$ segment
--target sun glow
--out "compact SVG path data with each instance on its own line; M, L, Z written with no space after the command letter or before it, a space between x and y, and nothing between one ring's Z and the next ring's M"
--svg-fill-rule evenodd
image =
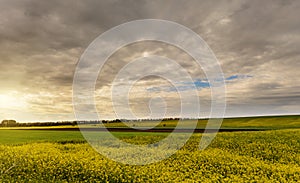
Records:
M148 57L149 55L149 53L147 52L143 52L143 57Z
M19 108L24 108L26 107L26 103L23 98L14 93L11 94L0 94L0 108L4 109Z

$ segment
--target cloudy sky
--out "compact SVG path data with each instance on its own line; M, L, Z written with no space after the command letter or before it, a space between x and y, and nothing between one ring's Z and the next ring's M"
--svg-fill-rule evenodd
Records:
M276 114L300 114L300 51L300 24L299 17L300 1L279 0L269 1L235 1L231 0L215 1L163 1L149 0L133 1L113 0L109 1L89 0L84 1L70 0L55 0L51 1L41 0L1 0L0 5L0 119L15 119L19 121L48 121L71 120L75 119L73 110L72 97L72 86L74 74L78 60L90 43L102 33L120 24L130 21L141 19L162 19L176 22L191 29L202 37L212 50L218 59L226 81L226 99L227 103L226 116L269 115ZM146 41L129 45L120 49L109 58L99 75L95 91L95 96L97 108L102 118L114 118L115 114L112 105L111 87L116 75L123 66L140 57L152 55L161 55L174 60L184 68L190 74L199 97L203 116L208 115L210 103L210 89L203 71L188 54L176 47L162 43ZM149 76L135 83L129 94L131 109L138 117L149 117L149 101L154 97L164 98L164 102L152 100L155 111L161 111L162 103L167 107L167 116L180 116L180 101L177 93L169 82L158 77ZM191 82L181 83L181 89L185 92L194 92L190 87ZM164 67L163 72L175 72L172 68Z

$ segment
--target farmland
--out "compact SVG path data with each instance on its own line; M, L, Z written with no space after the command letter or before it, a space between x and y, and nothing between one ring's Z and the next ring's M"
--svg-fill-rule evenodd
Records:
M222 123L221 129L276 129L281 129L300 128L300 116L274 116L254 117L232 118L225 118ZM174 120L168 120L166 121L162 121L155 127L158 128L171 127L171 128L176 126L178 121ZM139 123L140 122L130 123L132 124L143 127L144 126L150 126L154 123L156 123L156 121L146 121ZM207 121L206 119L199 119L197 125L197 129L202 129L206 127ZM126 127L125 124L121 123L109 123L104 125L107 127ZM189 123L190 120L184 120L184 122Z
M243 128L251 126L274 129L272 130L262 131L220 132L207 149L201 151L197 148L202 134L198 133L193 135L186 145L169 158L157 163L141 166L126 165L112 161L96 152L84 139L79 131L45 130L32 130L0 129L0 182L116 182L213 182L300 182L300 130L295 116L272 120L268 118L234 119L223 124L228 128L236 127ZM136 144L148 144L159 140L165 137L168 133L128 132L112 132L125 142ZM264 124L270 120L272 124Z

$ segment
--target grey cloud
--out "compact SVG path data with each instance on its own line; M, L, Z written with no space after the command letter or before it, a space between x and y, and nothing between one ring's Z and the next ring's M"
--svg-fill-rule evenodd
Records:
M100 1L96 0L78 1L69 0L61 1L20 0L12 1L5 0L0 2L0 63L1 67L0 80L1 87L0 92L4 93L10 90L17 90L37 97L39 101L29 101L35 110L40 106L40 113L47 112L55 113L55 109L47 105L47 100L53 100L56 108L67 113L72 113L71 104L72 80L78 59L88 45L99 35L108 29L131 20L149 18L155 18L175 21L190 28L202 36L215 53L220 62L226 77L238 74L254 76L253 78L228 84L228 114L249 113L253 114L262 112L269 113L280 113L295 112L299 106L299 95L296 91L300 90L299 79L300 39L299 35L300 23L298 19L300 1L257 1L198 1L194 0L185 2L181 1L121 1L117 0L109 1ZM146 51L152 54L163 55L178 61L193 77L204 78L205 74L195 63L190 56L174 47L155 43L138 43L121 49L109 59L99 76L97 88L110 86L119 69L131 60ZM144 78L145 84L150 83L154 86L163 82L155 77ZM47 91L57 97L50 99L39 93ZM60 95L60 91L66 94ZM64 106L68 110L63 110Z

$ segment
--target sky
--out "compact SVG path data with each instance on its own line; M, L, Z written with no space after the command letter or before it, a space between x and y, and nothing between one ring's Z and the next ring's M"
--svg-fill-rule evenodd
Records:
M89 0L84 1L72 0L54 0L50 1L42 0L1 0L0 5L0 119L14 119L21 122L75 120L72 98L72 90L73 78L79 58L92 41L107 30L126 22L141 19L160 19L172 21L186 26L202 37L214 53L218 60L223 71L226 84L226 116L279 115L300 113L300 51L300 26L299 15L300 1L281 0L251 1L236 1L232 0L210 1L167 1L147 0L133 1L113 0L109 1ZM111 87L116 75L121 68L136 58L152 55L161 55L172 59L186 69L194 81L180 83L180 90L188 94L196 89L190 86L195 86L201 103L201 116L209 115L211 89L204 72L187 53L171 45L150 41L145 41L129 45L120 49L111 56L99 74L95 90L95 97L97 109L102 119L112 119L116 117L112 104ZM164 98L164 102L152 100L156 112L167 105L166 116L180 116L180 100L176 91L170 82L158 77L149 76L135 83L129 94L131 110L140 118L149 117L149 101L154 97ZM175 71L163 69L168 72Z

